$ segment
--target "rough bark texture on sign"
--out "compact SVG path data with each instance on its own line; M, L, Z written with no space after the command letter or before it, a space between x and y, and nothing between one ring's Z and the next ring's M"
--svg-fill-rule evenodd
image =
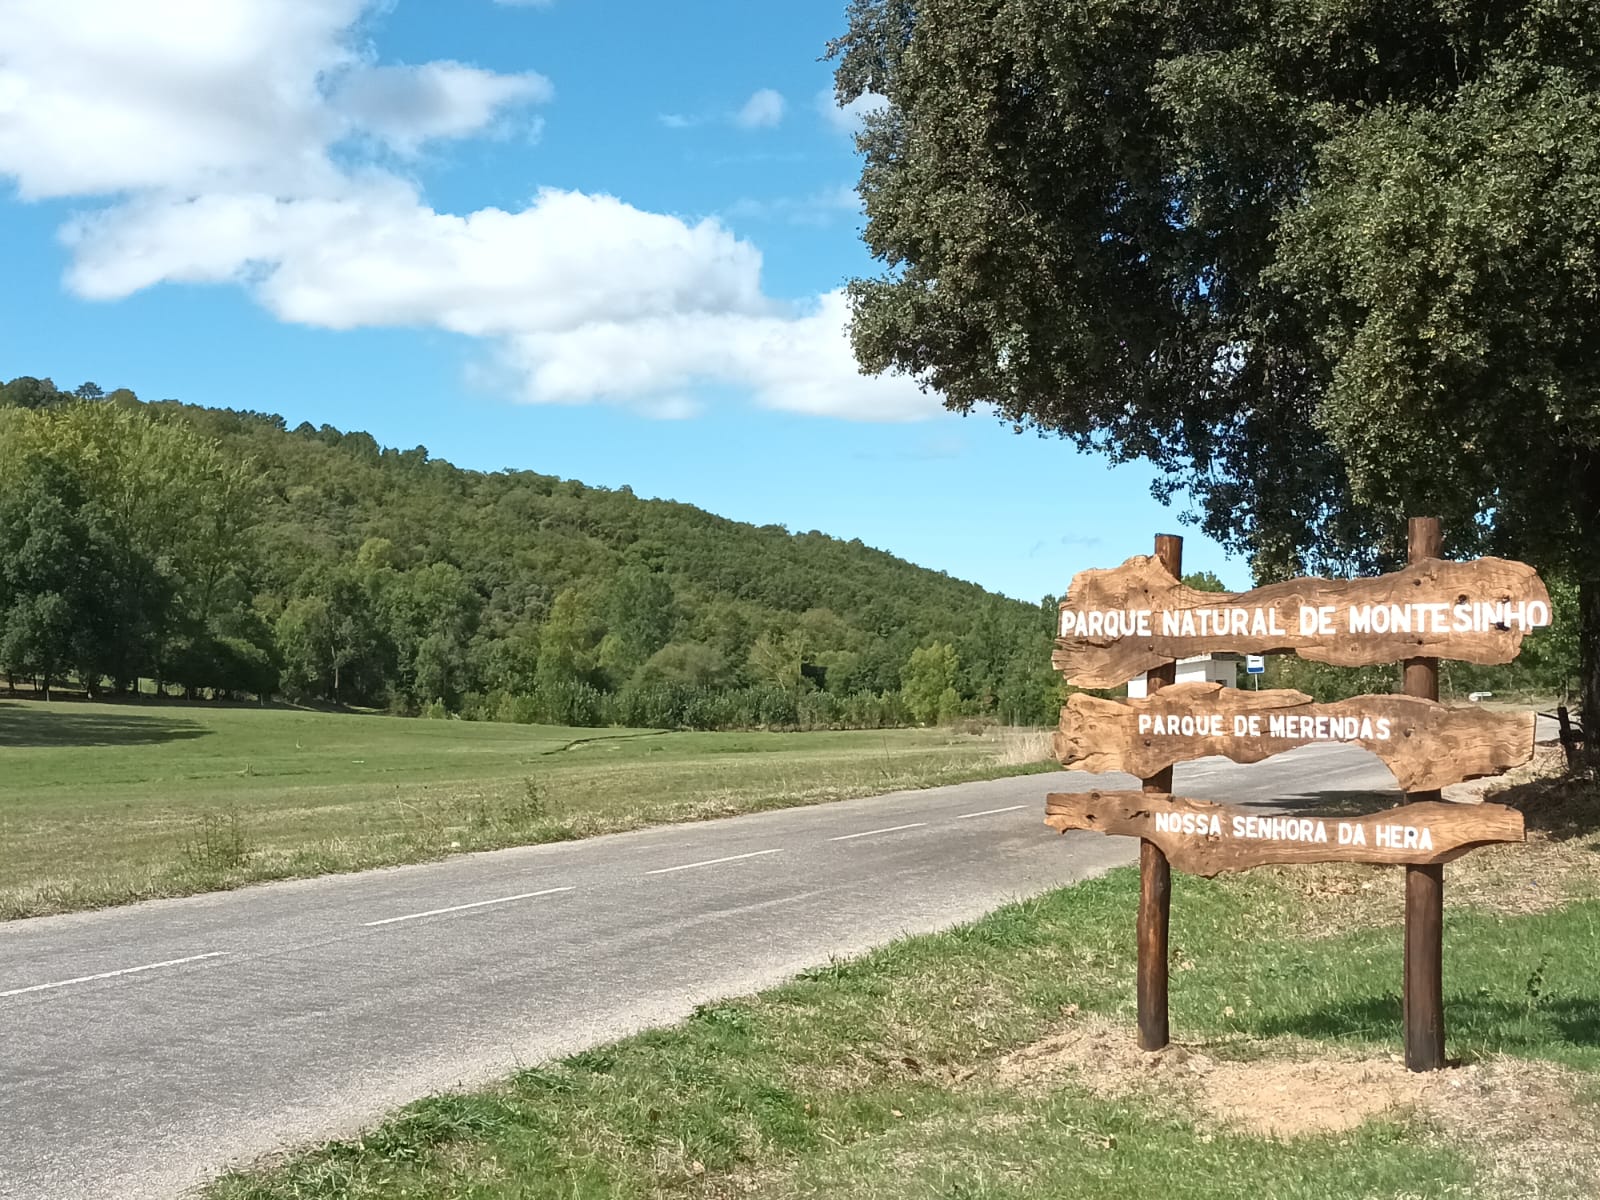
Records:
M1165 661L1216 652L1259 653L1294 652L1305 658L1342 666L1374 665L1428 656L1489 664L1509 663L1517 656L1525 631L1519 627L1411 632L1348 632L1344 620L1349 607L1429 604L1542 603L1548 613L1549 594L1531 566L1490 556L1466 563L1429 559L1392 574L1365 579L1334 581L1308 576L1237 594L1201 592L1176 581L1149 556L1134 556L1117 568L1086 570L1076 574L1059 608L1069 613L1152 611L1151 633L1099 635L1077 630L1057 639L1053 662L1072 685L1089 688L1112 688ZM1280 632L1210 632L1185 635L1162 632L1160 613L1210 613L1221 609L1264 610ZM1300 609L1336 608L1338 621L1333 632L1301 632Z
M1342 861L1384 864L1430 864L1448 862L1484 844L1525 841L1522 813L1504 806L1489 804L1469 806L1437 802L1411 804L1356 818L1279 812L1265 813L1193 799L1128 791L1049 794L1045 824L1062 831L1085 830L1144 839L1160 847L1175 869L1206 877L1263 866ZM1177 828L1187 814L1193 821L1193 830ZM1426 845L1416 843L1421 830L1427 830ZM1203 825L1221 833L1200 832Z
M1309 743L1349 741L1373 752L1392 770L1402 791L1430 790L1503 771L1530 761L1536 744L1534 713L1497 713L1477 707L1451 708L1431 701L1398 695L1371 695L1320 705L1303 693L1290 690L1250 691L1208 682L1193 682L1167 687L1145 698L1119 702L1079 693L1072 695L1063 709L1054 747L1063 765L1093 772L1124 772L1144 778L1178 762L1217 754L1242 763L1255 762ZM1344 736L1353 726L1356 736Z

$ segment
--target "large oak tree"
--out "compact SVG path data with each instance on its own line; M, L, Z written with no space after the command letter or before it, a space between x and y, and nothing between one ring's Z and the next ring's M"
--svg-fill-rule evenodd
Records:
M992 406L1003 419L1162 468L1167 493L1188 492L1205 531L1251 554L1259 577L1389 566L1401 552L1406 514L1441 515L1453 553L1504 552L1580 582L1585 707L1600 714L1600 5L1571 0L852 0L848 32L833 45L841 103L873 92L887 99L859 136L867 243L886 270L853 286L855 351L865 369L908 371L942 393L952 410Z

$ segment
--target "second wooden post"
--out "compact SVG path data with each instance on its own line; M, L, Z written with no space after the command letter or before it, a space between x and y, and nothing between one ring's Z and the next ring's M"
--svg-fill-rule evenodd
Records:
M1406 1065L1412 1071L1440 1070L1446 1065L1442 985L1443 865L1406 867L1403 986L1404 1053ZM1437 518L1411 518L1408 525L1408 562L1413 563L1443 557L1442 526ZM1439 696L1437 658L1415 658L1404 662L1404 694L1437 702ZM1436 801L1441 798L1439 791L1407 793L1407 802Z
M1140 1048L1151 1052L1169 1045L1169 938L1171 887L1170 865L1164 852L1149 840L1141 840L1140 865L1141 888L1137 927L1138 956L1137 973L1138 1042ZM1181 577L1182 537L1162 534L1155 537L1155 557L1162 567L1176 579ZM1148 694L1176 681L1175 661L1146 673ZM1142 781L1144 792L1170 793L1174 782L1171 766Z

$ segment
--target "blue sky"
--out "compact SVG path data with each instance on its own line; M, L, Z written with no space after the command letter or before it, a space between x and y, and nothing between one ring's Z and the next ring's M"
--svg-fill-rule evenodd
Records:
M848 356L839 288L874 267L860 242L850 115L832 107L824 43L842 27L843 0L702 0L689 6L618 0L372 4L353 0L0 0L0 376L48 375L65 387L82 382L368 430L386 445L422 446L465 467L521 467L694 503L727 516L860 540L1025 600L1063 590L1073 571L1148 551L1153 532L1179 529L1175 513L1149 498L1149 470L1079 455L1062 441L1015 434L988 414L957 418L906 381L858 379ZM1186 529L1186 564L1247 587L1246 568Z

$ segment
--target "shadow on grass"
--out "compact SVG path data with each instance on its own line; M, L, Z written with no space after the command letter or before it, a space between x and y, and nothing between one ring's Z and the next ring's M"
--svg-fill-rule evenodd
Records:
M1508 789L1492 797L1494 801L1522 810L1527 830L1544 832L1557 842L1588 837L1600 832L1600 781L1580 775L1568 775L1554 778L1538 779ZM1600 841L1588 845L1589 849L1600 849Z
M155 744L204 737L213 731L192 722L164 715L109 714L74 711L72 705L48 705L37 703L0 702L0 748L96 746Z
M1261 808L1278 808L1311 816L1317 815L1342 818L1362 816L1394 808L1404 798L1393 791L1343 789L1314 791L1285 795Z
M1600 996L1561 997L1545 996L1521 1003L1485 995L1447 995L1445 1002L1446 1027L1451 1041L1467 1042L1480 1051L1548 1056L1553 1044L1591 1051L1600 1048ZM1255 1031L1263 1035L1294 1035L1317 1040L1359 1039L1400 1042L1402 1035L1400 995L1358 997L1305 1012L1260 1021Z

